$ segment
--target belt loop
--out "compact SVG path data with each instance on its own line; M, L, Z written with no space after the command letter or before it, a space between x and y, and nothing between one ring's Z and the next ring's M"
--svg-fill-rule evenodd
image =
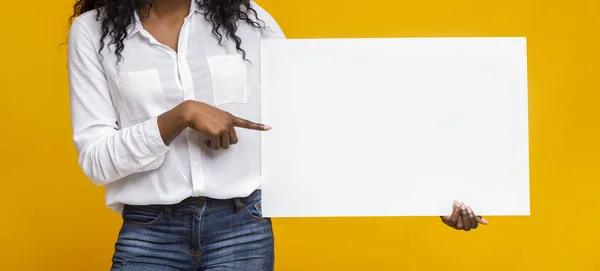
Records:
M165 211L165 217L167 220L171 219L171 206L166 206Z
M237 214L238 213L241 213L243 209L244 206L243 203L242 203L240 198L235 198L234 201L236 209Z

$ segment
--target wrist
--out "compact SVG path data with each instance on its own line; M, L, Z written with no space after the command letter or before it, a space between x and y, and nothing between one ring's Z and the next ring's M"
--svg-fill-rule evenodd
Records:
M192 105L195 101L188 100L179 104L176 108L176 112L178 123L182 126L189 127L192 123L193 118L191 117L193 116L192 109Z

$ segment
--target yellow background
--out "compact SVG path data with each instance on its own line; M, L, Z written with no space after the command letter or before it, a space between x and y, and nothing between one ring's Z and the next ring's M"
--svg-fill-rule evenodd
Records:
M420 37L443 36L524 36L528 37L530 93L531 185L532 216L519 218L491 217L489 227L469 233L456 232L443 226L437 218L288 219L275 221L277 270L438 270L585 270L600 270L600 124L600 79L598 66L600 62L600 0L515 0L493 1L471 0L426 0L410 1L388 0L307 0L297 1L261 0L261 4L270 11L290 38L325 37ZM7 1L0 6L0 187L0 270L108 270L113 246L121 219L104 207L103 190L91 184L79 170L71 138L65 48L58 45L66 39L66 21L72 9L72 1ZM356 201L347 204L359 204L361 195L356 195Z

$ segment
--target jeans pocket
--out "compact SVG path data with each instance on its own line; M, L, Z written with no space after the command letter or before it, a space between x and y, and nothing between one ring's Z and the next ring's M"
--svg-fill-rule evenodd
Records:
M131 224L139 226L150 226L155 225L161 222L164 216L164 208L160 207L146 206L136 206L126 205L123 211L122 217L125 223Z
M261 221L268 220L262 216L262 204L261 197L259 196L254 199L248 201L245 205L244 211L247 215L249 217L254 220Z

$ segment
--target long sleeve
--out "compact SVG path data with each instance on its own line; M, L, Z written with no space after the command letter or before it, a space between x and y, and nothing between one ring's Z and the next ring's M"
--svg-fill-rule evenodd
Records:
M70 31L68 46L68 64L70 91L70 106L73 134L73 138L78 155L79 164L88 178L97 185L104 185L115 181L134 173L156 169L162 164L169 149L163 142L158 127L156 117L130 127L119 129L116 123L117 117L102 64L94 44L99 42L91 39L84 24L75 19Z

